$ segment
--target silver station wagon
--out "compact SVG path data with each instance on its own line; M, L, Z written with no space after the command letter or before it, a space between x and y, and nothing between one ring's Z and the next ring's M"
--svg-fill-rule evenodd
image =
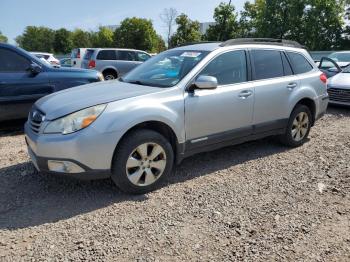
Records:
M39 171L51 174L62 174L87 179L106 178L111 177L118 187L125 192L139 194L148 192L157 188L165 177L171 174L174 164L179 164L184 158L194 154L269 136L277 136L286 146L295 147L305 144L312 125L325 113L328 104L327 77L316 66L306 50L296 42L267 39L236 39L221 43L206 43L184 46L166 51L150 59L118 80L91 84L50 95L39 100L34 106L25 125L25 132L29 153L34 164Z

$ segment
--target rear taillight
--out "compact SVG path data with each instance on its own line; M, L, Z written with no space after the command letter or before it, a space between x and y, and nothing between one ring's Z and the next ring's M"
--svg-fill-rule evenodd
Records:
M327 81L328 79L325 73L323 73L320 75L320 79L323 83L327 84Z
M88 64L88 68L95 68L96 66L96 62L94 60L90 60Z

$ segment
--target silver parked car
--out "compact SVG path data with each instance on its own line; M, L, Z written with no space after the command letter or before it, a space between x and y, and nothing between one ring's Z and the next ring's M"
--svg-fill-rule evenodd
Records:
M332 104L339 105L343 105L350 106L350 66L349 66L336 75L329 79L328 90L331 105Z
M91 48L86 51L84 58L82 62L82 68L90 69L94 69L100 71L104 76L105 80L113 80L124 75L142 63L148 60L152 56L147 53L143 51L130 49L96 48Z
M164 177L170 174L174 164L193 154L268 136L277 135L284 144L295 147L305 144L312 125L325 113L328 103L327 78L316 66L306 50L296 43L279 40L238 40L221 43L210 43L185 46L166 51L152 58L119 80L87 85L47 96L37 102L33 108L25 125L25 134L30 156L37 169L43 172L68 175L88 179L111 177L121 190L132 193L145 193L156 188Z

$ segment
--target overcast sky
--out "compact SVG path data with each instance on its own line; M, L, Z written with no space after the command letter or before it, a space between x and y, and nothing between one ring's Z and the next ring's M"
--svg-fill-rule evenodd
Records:
M164 35L165 30L159 18L160 14L164 8L175 7L179 13L185 13L192 19L202 22L208 22L213 21L213 10L222 0L0 0L0 30L8 37L10 42L14 43L14 38L22 33L25 27L29 25L40 26L44 26L56 29L63 27L71 30L76 28L80 28L88 30L95 30L101 25L115 25L120 23L123 18L136 16L153 20L154 25L158 33ZM237 10L241 10L243 5L246 0L232 0Z

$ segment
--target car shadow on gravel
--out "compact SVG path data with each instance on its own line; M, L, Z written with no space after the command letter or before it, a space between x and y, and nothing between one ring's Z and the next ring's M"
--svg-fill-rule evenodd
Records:
M327 109L327 114L334 116L343 117L345 116L348 117L350 116L350 106L343 106L329 105L329 107Z
M0 169L0 229L14 229L38 226L47 223L52 223L103 208L110 205L125 201L130 201L137 202L147 199L147 195L132 196L121 193L116 187L110 179L94 181L81 181L64 177L51 176L37 173L31 163L27 162Z
M24 125L26 120L12 120L10 121L6 121L0 122L0 138L3 137L7 136L23 134L24 130Z
M116 187L110 179L97 181L80 181L63 177L51 176L37 173L34 169L31 163L27 162L0 169L0 229L15 229L36 226L48 223L52 223L96 210L125 201L131 201L135 202L147 200L147 195L135 196L123 194ZM181 183L195 178L212 174L213 172L232 167L241 163L279 153L289 149L282 146L269 138L261 140L247 143L197 155L184 160L182 164L176 168L172 175L166 179L162 186L163 188L173 184Z

